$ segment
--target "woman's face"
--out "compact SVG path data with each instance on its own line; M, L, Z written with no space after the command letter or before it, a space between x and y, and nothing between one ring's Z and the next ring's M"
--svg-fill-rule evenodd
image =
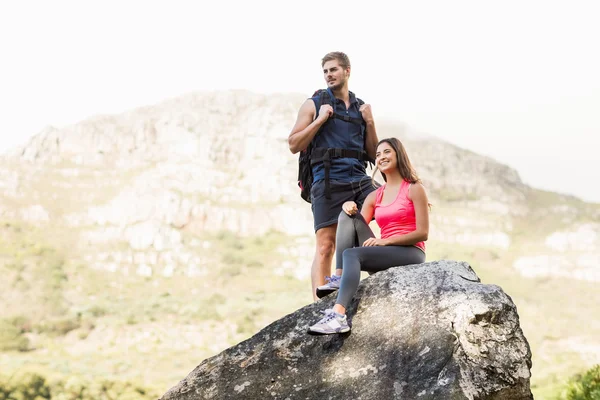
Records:
M376 153L376 164L379 170L383 173L397 168L397 158L396 153L389 143L383 141L378 147Z

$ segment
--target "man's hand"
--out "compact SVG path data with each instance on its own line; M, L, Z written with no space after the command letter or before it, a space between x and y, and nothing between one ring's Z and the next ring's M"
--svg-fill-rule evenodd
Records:
M353 201L346 201L342 206L343 211L348 215L350 216L354 215L358 213L358 209L356 203Z
M363 243L363 247L383 246L386 246L387 241L385 239L369 238Z
M370 104L364 104L360 106L359 111L360 111L364 121L367 123L372 123L374 120L372 113L371 106Z
M322 104L319 110L319 114L318 118L321 122L325 122L327 119L333 115L333 108L328 104Z

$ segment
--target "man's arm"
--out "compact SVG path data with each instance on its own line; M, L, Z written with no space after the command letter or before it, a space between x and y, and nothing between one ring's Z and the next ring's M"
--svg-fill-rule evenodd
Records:
M377 145L379 141L376 130L375 125L374 119L372 113L370 104L363 104L359 109L366 124L366 138L365 143L366 147L365 149L367 153L371 158L375 159L376 149Z
M307 148L310 143L320 128L332 114L333 110L331 106L327 104L320 106L319 115L315 120L316 108L312 99L308 99L301 107L298 114L297 120L288 138L289 147L291 152L295 154Z

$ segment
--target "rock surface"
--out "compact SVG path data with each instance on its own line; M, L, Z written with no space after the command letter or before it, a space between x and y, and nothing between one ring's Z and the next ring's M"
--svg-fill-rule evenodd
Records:
M249 339L201 363L183 380L164 395L161 400L216 399L355 399L370 400L393 399L500 399L505 400L532 399L529 383L532 353L520 327L516 307L499 286L483 284L468 264L451 261L438 261L387 270L363 280L348 311L352 330L349 334L328 336L308 336L306 328L320 318L319 312L334 305L334 295L307 306L271 324Z

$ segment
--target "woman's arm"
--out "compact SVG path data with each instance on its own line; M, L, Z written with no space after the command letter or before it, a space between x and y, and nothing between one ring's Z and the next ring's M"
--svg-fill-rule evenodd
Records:
M375 192L371 192L366 198L361 209L361 214L367 223L369 223L373 217L374 211L375 200L376 196ZM347 201L342 205L342 209L347 215L351 216L359 213L357 204L353 201Z
M365 200L361 209L361 214L365 221L366 221L368 225L372 220L374 214L374 210L376 198L376 190L368 194Z

